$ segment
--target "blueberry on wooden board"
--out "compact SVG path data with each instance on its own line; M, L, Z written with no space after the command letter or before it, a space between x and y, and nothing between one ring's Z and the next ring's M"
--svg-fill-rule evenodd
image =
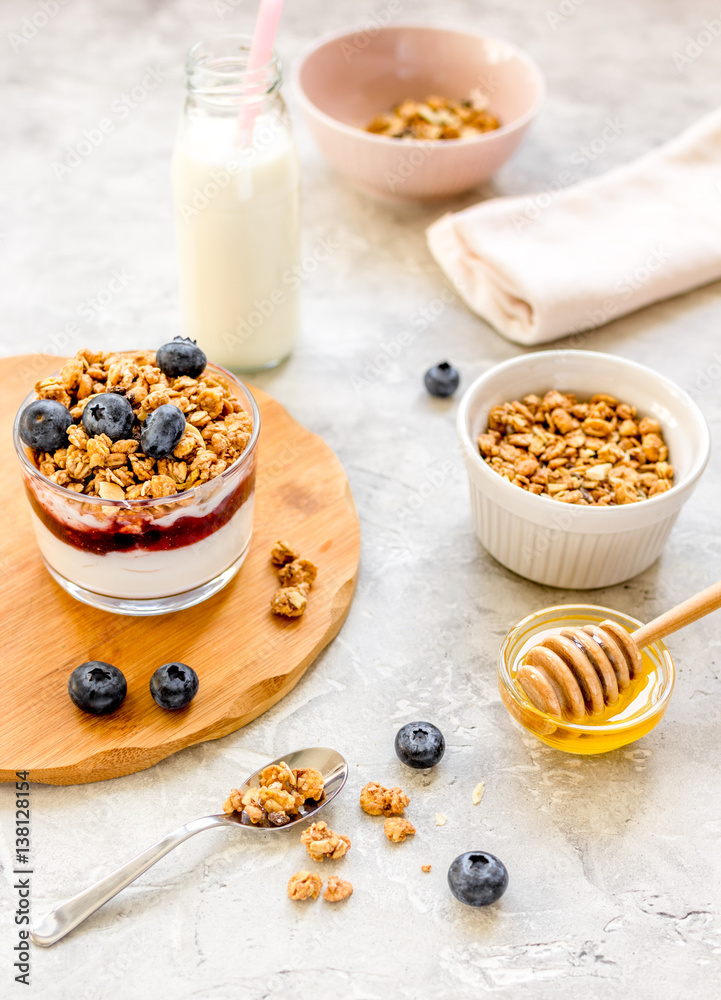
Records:
M176 710L186 707L196 695L199 687L199 680L195 671L187 665L179 662L172 662L159 667L153 675L150 681L150 691L153 698L160 707L169 710Z
M111 664L101 661L87 661L76 668L70 676L68 684L68 693L74 704L84 712L95 715L104 715L114 712L122 704L127 692L127 682L122 672Z

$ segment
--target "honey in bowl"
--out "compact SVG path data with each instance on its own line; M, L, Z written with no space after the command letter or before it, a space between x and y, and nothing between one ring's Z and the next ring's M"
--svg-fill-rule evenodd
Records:
M517 681L517 674L529 649L537 644L551 632L564 628L600 623L610 618L631 632L642 624L632 618L607 608L590 605L568 605L548 608L531 614L516 625L506 637L499 654L498 681L501 697L509 713L527 730L548 745L567 752L579 754L595 754L609 751L637 740L654 728L664 714L673 688L675 676L672 660L663 642L657 641L642 650L642 669L613 705L606 705L601 712L587 716L578 722L558 718L540 710L532 704Z

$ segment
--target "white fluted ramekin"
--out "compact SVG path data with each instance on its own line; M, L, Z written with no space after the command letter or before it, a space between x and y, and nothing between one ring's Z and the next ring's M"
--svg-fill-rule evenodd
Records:
M689 499L708 461L710 450L709 432L702 413L687 393L667 378L645 366L617 356L578 350L560 350L529 353L493 367L471 385L460 402L456 425L469 478L473 522L480 541L496 560L519 575L542 584L565 588L588 589L612 585L631 578L651 565L659 556L683 504ZM640 416L655 417L660 423L675 472L674 485L669 491L637 503L610 507L593 507L562 503L525 491L499 475L481 457L476 439L487 427L491 407L533 393L540 395L553 388L575 393L580 401L602 391L637 407Z

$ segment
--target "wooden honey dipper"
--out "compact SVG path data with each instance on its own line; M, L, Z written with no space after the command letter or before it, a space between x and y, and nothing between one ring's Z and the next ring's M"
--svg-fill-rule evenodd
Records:
M597 715L606 707L616 703L620 695L642 671L641 649L701 618L721 607L721 580L631 633L618 623L608 620L595 624L560 629L529 649L517 674L517 681L533 705L550 716L580 721L588 715Z

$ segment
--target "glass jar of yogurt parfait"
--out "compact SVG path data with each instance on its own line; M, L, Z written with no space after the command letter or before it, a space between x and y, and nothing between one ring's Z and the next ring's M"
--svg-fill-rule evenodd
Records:
M43 475L32 459L32 452L21 440L19 429L21 413L36 397L34 392L25 399L15 420L13 435L39 548L47 569L56 582L74 598L97 608L120 614L144 616L173 612L200 603L223 588L236 575L248 552L252 535L257 446L260 424L258 408L248 389L223 368L209 364L205 370L224 379L231 393L252 420L251 436L241 455L219 475L192 488L168 496L115 500L74 492Z
M195 340L206 353L231 371L252 372L275 366L292 352L300 324L301 251L300 236L300 169L289 117L280 91L282 70L275 54L266 65L248 72L251 38L241 35L226 35L197 44L188 55L186 67L187 96L175 146L172 169L180 275L180 289L185 336Z

